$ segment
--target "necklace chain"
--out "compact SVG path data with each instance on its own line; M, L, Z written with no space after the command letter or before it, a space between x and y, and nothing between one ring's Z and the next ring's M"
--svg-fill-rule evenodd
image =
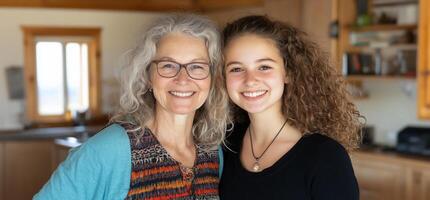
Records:
M252 155L256 161L254 165L254 171L259 171L259 162L260 158L264 155L269 148L274 142L286 124L287 122L287 120L286 120L275 136L270 143L265 149L261 155L257 157L254 152L252 136L251 130L248 126L249 138L250 136L251 149Z

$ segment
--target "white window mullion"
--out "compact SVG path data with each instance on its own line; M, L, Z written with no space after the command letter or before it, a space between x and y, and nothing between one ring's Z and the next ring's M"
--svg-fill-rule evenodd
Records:
M83 102L83 62L82 49L83 43L79 43L79 70L80 74L79 79L80 84L79 87L79 103L81 106L82 108Z
M89 67L88 43L82 43L81 46L81 61L82 59L81 66L81 101L82 99L81 103L82 109L88 109L89 107L89 70L88 65Z

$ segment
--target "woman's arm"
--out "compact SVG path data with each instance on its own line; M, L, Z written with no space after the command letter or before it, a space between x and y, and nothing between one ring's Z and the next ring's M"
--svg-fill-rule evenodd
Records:
M131 157L129 140L123 128L118 125L112 125L102 130L79 147L71 150L66 160L60 164L49 180L37 194L32 198L36 200L55 199L114 199L124 199L128 191L130 181L131 169Z

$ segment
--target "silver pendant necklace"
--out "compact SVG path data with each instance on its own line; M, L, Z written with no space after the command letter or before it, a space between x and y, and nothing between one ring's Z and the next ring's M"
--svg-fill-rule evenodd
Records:
M287 120L286 120L275 136L270 143L265 149L261 155L259 156L255 156L253 145L253 143L251 130L248 126L249 137L250 139L251 149L252 155L255 161L254 162L253 167L252 165L252 169L254 172L258 172L261 171L261 167L259 161L269 148L274 142L286 124L287 122Z

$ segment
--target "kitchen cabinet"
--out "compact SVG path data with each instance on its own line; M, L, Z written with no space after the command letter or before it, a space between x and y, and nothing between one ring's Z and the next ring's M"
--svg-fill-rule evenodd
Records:
M32 199L32 197L47 181L53 171L53 156L52 156L54 144L52 140L29 140L25 141L4 141L0 142L0 199L11 200L21 200Z
M360 200L384 200L388 199L393 200L426 200L430 199L430 160L421 158L401 155L394 153L389 153L366 151L359 151L351 154L351 159L360 189Z
M71 141L66 138L64 139L56 139L54 140L55 146L54 144L53 159L53 164L52 166L54 170L56 169L58 165L62 163L68 156L71 149L80 145L81 144L76 142L78 141Z
M381 200L385 199L398 200L403 200L405 195L404 188L405 177L404 176L404 167L390 164L383 161L377 160L367 160L357 156L353 161L353 165L354 169L360 189L360 200Z
M77 127L66 127L44 128L32 129L21 131L8 131L0 132L0 200L23 200L32 199L35 193L39 191L48 180L53 172L62 161L67 157L69 149L78 145L89 137L93 135L105 126L79 126ZM65 141L59 144L58 141Z
M418 58L418 116L423 119L430 119L430 0L420 0L420 10L419 25Z
M426 170L426 168L422 168L410 169L407 172L407 177L406 181L407 185L407 199L420 200L429 200L430 198L430 169L428 166Z

